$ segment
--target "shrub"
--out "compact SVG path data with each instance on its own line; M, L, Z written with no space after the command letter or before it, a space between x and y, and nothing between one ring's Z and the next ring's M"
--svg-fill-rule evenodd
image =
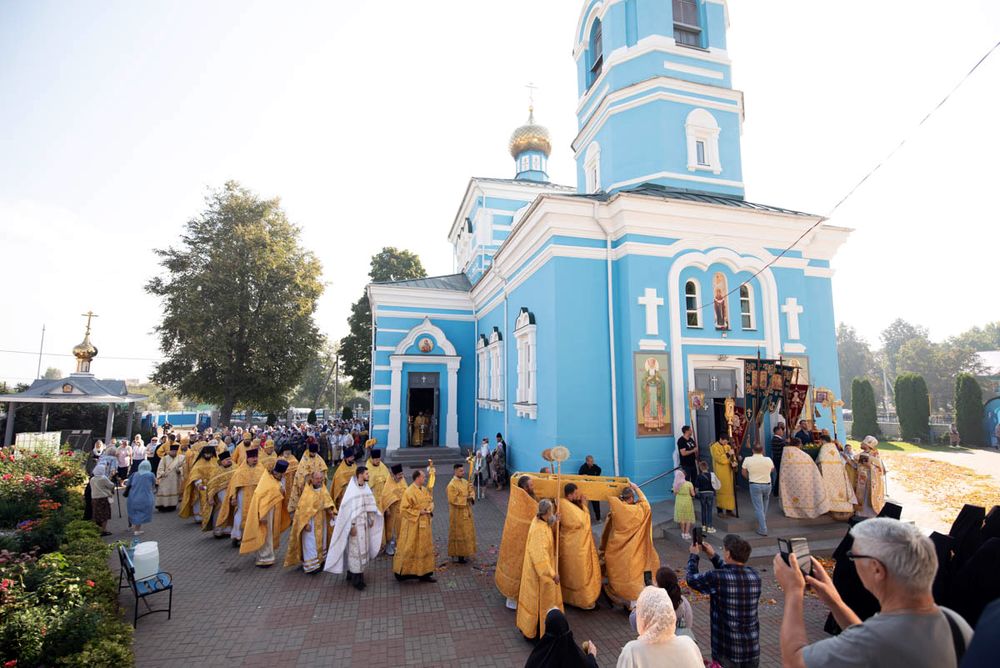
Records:
M353 419L353 411L350 406L346 405L343 408L341 416L341 420L349 420Z
M930 412L928 390L925 382L922 376L912 373L903 373L898 376L894 385L895 401L900 425L902 440L928 439L929 433L929 418Z
M956 378L955 402L956 412L955 422L963 443L975 445L988 445L983 429L983 405L982 389L974 376L967 373L959 373Z
M277 422L277 415L273 412L269 412L266 417L266 426L274 426Z
M317 415L315 409L311 409L307 416L307 423L314 426L317 422Z
M881 439L881 433L877 421L875 395L870 381L866 378L858 377L852 380L852 402L853 420L851 432L851 438L861 441L865 436L871 435Z

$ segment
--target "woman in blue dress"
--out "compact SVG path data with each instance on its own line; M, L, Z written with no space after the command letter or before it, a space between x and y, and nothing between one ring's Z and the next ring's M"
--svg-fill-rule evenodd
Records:
M136 471L130 475L126 483L127 487L127 507L129 522L134 531L134 535L138 536L143 534L141 527L151 521L154 507L156 479L148 460L143 460Z

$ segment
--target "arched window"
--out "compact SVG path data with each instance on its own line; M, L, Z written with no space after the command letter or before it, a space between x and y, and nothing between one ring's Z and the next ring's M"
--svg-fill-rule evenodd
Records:
M698 0L673 0L674 37L677 44L686 46L703 47L702 30L698 4Z
M685 285L685 305L687 325L690 328L702 328L701 317L700 291L698 283L693 280L688 280Z
M755 316L753 294L753 287L747 284L740 286L739 292L740 296L740 304L741 324L742 330L755 330Z
M600 156L601 150L598 142L592 142L588 148L585 155L584 166L586 193L593 193L597 192L601 189L600 172Z
M588 82L588 87L594 83L601 75L603 63L603 43L602 26L601 21L597 18L592 26L588 49L588 63L589 67Z
M722 167L719 152L719 140L720 128L714 116L706 110L699 108L691 111L686 118L685 126L687 141L688 171L710 171L716 174L721 173Z

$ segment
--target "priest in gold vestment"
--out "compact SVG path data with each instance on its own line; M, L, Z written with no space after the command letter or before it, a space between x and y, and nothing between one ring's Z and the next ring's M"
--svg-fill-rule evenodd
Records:
M231 514L227 524L220 524L218 521L222 508L228 506L225 502L228 485L236 469L233 465L231 454L227 449L218 454L218 464L209 479L206 491L207 502L211 509L209 512L202 512L202 530L207 531L212 528L214 538L222 538L231 534L232 524Z
M324 474L324 483L327 465L319 454L319 444L315 437L310 436L307 443L307 448L296 468L291 487L286 489L288 500L288 509L291 514L295 512L301 495L313 472L319 471Z
M583 609L593 609L601 592L602 578L599 559L591 527L591 517L586 500L575 483L567 483L564 488L565 498L559 499L558 505L559 525L558 533L560 586L564 603Z
M243 439L234 449L232 455L234 465L238 467L244 463L246 459L246 452L251 449L258 450L259 446L259 442L255 442L250 432L245 432L243 435Z
M735 495L735 470L733 466L736 456L730 442L729 435L723 434L710 447L714 473L720 482L720 487L716 492L716 506L719 512L728 511L733 514L736 508Z
M262 467L258 465L258 450L249 448L246 452L246 458L243 464L238 467L229 482L225 498L217 520L217 526L221 523L224 527L228 521L232 526L231 536L233 546L237 547L242 538L248 511L252 497L264 471Z
M530 526L525 547L519 588L516 621L517 627L526 638L532 639L541 638L545 632L545 617L551 608L563 608L559 574L556 566L555 547L553 529L556 520L552 501L543 498L538 504L536 515Z
M651 508L642 491L632 482L628 488L624 489L619 497L609 497L609 514L602 534L601 545L607 578L606 593L612 602L631 608L642 590L659 568L660 562L652 541Z
M818 454L817 463L821 472L832 517L840 521L847 521L853 514L855 505L857 501L855 491L848 474L848 465L839 448L839 444L833 442L827 434L821 437L823 443Z
M217 469L215 461L216 449L205 444L198 452L197 462L192 465L184 482L179 514L181 518L188 518L193 516L196 522L202 523L202 512L209 512L207 506L208 497L207 492L208 482Z
M381 450L377 448L373 448L369 450L370 456L366 464L369 475L369 486L376 500L380 500L382 491L386 482L390 476L388 466L383 463L381 459Z
M511 487L495 573L495 583L498 589L506 598L506 606L511 609L516 609L523 563L523 556L529 530L537 512L538 503L534 495L533 480L527 476L521 476L516 486Z
M339 505L348 484L354 477L356 470L356 465L355 461L356 455L354 447L344 447L342 460L335 470L331 484L331 495L334 500L335 507L339 508Z
M472 507L475 502L473 488L469 481L465 477L465 465L456 462L452 480L448 483L447 491L449 507L448 555L461 563L466 563L467 559L476 553L476 535Z
M314 471L309 477L300 496L290 532L289 545L283 565L287 568L301 564L305 573L318 573L325 560L334 519L336 515L333 505L333 501L325 484L325 477L323 471Z
M275 561L275 552L280 544L280 537L290 524L284 511L284 495L280 481L287 470L287 461L278 460L270 471L262 475L254 492L248 511L244 534L240 546L240 554L256 553L256 566L264 568L273 565Z
M435 558L431 522L434 507L432 493L428 488L433 486L433 468L429 468L429 475L420 469L413 472L413 481L407 488L400 502L401 522L400 535L393 561L393 571L397 580L417 578L425 582L437 582L433 576Z
M381 494L378 499L379 509L384 514L384 528L382 540L382 546L387 556L394 556L400 532L402 514L400 508L400 504L407 487L403 475L403 468L401 464L393 464L390 470L391 475L384 483Z
M786 517L814 519L828 512L830 507L823 478L812 458L800 448L801 442L793 436L783 448L781 457L779 489L782 509Z

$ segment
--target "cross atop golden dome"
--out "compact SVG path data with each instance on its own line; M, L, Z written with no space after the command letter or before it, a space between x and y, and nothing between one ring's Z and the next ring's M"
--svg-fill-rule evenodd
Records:
M90 340L91 326L92 317L99 317L91 311L87 313L82 315L87 318L87 324L83 341L75 346L72 351L77 360L77 366L76 373L89 373L91 360L98 355L98 350Z

